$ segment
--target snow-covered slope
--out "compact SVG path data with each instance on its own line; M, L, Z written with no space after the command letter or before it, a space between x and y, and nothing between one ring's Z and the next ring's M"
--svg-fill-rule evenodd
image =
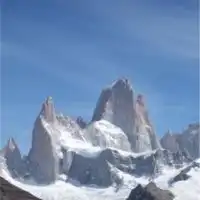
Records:
M104 148L111 147L127 151L131 151L130 144L126 135L119 127L117 127L109 122L105 120L102 120L91 123L84 131L84 137L95 146L100 146L98 147Z
M118 172L123 177L124 183L121 187L117 188L116 186L111 186L107 188L100 188L93 186L88 187L81 185L77 182L73 181L65 182L61 180L62 178L54 183L49 185L42 185L40 186L36 185L32 182L26 183L22 181L12 179L6 170L1 166L0 176L2 176L9 181L19 187L45 200L67 200L65 199L72 200L109 200L113 199L118 200L125 200L128 196L131 190L132 189L137 186L138 183L145 185L149 183L149 179L144 177L140 178L136 178L125 173ZM162 174L157 178L153 181L161 188L171 190L175 196L175 200L200 200L200 168L193 168L187 173L191 175L191 178L185 181L176 182L173 186L169 186L168 181L176 175L181 171L173 168L164 168ZM200 163L200 159L198 162Z
M180 181L176 183L170 188L171 190L176 196L175 200L200 200L200 168L192 168L187 174L192 177L187 180ZM200 164L200 159L199 162Z

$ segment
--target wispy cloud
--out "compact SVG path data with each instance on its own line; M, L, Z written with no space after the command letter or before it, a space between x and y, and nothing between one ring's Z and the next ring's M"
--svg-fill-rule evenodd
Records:
M180 112L185 117L185 121L193 118L197 105L198 89L198 23L197 10L195 6L184 7L168 1L163 4L155 3L149 3L149 1L126 1L101 1L97 2L89 1L76 3L68 1L57 1L54 5L50 3L46 7L27 2L20 6L22 10L13 8L9 10L4 10L2 38L2 72L9 77L16 67L21 74L9 82L18 82L20 78L25 86L17 88L15 95L20 95L27 100L24 90L28 91L31 84L31 96L48 95L44 92L51 92L59 96L55 100L58 110L73 115L81 114L87 118L91 115L101 89L115 79L121 76L126 76L130 78L136 91L145 94L150 110L151 116L161 130L178 120ZM12 97L16 98L9 86L5 86L7 91L5 104L9 107L11 102L26 114L26 109L30 106L20 102L6 101ZM22 81L24 77L34 71L37 72L36 82L41 82L37 84ZM36 114L34 110L40 103L43 96L33 101L29 100L32 115ZM42 91L41 88L43 83L47 84ZM170 117L172 112L174 117Z
M199 59L198 48L198 7L192 10L185 9L184 7L173 5L166 10L166 5L162 5L158 6L155 4L150 4L146 1L140 2L125 2L117 5L119 6L107 4L107 9L103 10L103 6L96 5L94 11L98 13L100 18L104 18L107 24L109 23L110 27L115 31L122 35L130 41L130 45L133 45L135 38L137 38L145 43L147 49L154 49L147 53L156 53L156 55L163 54L167 57L172 57L178 59Z

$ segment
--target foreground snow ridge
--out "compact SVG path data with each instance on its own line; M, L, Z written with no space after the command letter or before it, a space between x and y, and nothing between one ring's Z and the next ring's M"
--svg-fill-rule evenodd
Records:
M27 183L22 180L14 180L5 169L4 170L1 165L1 173L0 175L13 184L23 189L44 200L97 200L102 200L104 199L109 200L113 199L120 200L125 200L128 196L131 190L139 184L144 186L148 184L149 180L144 177L140 178L136 178L127 174L123 173L119 174L124 177L124 184L118 191L115 186L111 186L107 188L101 188L93 186L88 187L81 185L77 182L72 181L66 182L63 180L59 180L52 184L48 185L43 185L39 186L34 183L35 182ZM185 181L180 181L171 186L168 185L169 180L178 174L181 171L173 168L165 168L160 176L154 180L154 181L159 188L170 190L175 196L175 200L200 200L200 168L193 168L187 173L192 177ZM196 161L200 164L200 160Z

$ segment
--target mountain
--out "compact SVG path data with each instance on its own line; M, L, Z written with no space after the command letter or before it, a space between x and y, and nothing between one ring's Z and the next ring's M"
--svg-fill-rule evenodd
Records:
M98 121L102 119L106 120L115 125L121 128L127 136L130 143L131 147L134 152L143 152L149 150L160 148L160 145L148 116L148 113L144 103L143 97L140 94L135 100L135 95L132 88L131 83L126 79L118 79L108 87L102 90L102 91L93 114L92 121Z
M83 118L79 116L78 118L77 116L76 122L79 126L79 127L83 129L86 128L87 124L86 120L85 122Z
M35 179L39 181L46 182L50 182L55 180L58 173L58 159L56 153L56 148L57 137L54 135L48 132L46 128L49 124L50 123L51 123L53 127L57 120L56 121L56 116L52 98L48 97L46 100L43 104L39 115L36 119L33 130L32 135L32 144L28 157L31 164L31 171L34 176Z
M41 111L35 121L32 136L32 145L28 157L29 167L29 173L33 176L36 181L47 183L54 182L61 172L70 171L65 166L69 166L69 160L65 157L70 155L65 152L74 152L76 155L85 151L90 154L96 152L100 153L103 149L112 148L131 152L134 145L134 150L137 152L143 152L159 148L159 143L148 116L142 96L138 96L137 101L134 100L132 87L128 80L122 79L115 81L109 89L111 95L107 100L106 105L111 105L110 110L106 109L102 119L94 117L97 116L97 112L95 111L92 120L89 124L84 124L80 118L74 120L67 116L56 113L52 97L48 97L42 105ZM102 104L101 99L96 105ZM67 162L67 165L62 164ZM99 109L98 106L95 110ZM84 155L84 159L87 160Z
M177 152L179 151L184 152L194 159L200 157L200 125L197 123L193 123L195 124L190 124L183 132L178 134L172 133L168 131L161 139L160 142L163 147L164 148L169 150L173 152Z
M65 116L57 113L52 97L47 97L43 103L40 111L33 125L31 148L27 156L22 157L14 139L9 139L7 146L0 152L0 176L5 178L10 182L35 194L42 199L86 199L91 199L91 195L96 195L96 199L115 199L117 193L120 192L120 200L127 198L129 192L139 184L145 185L150 181L156 181L160 187L164 187L175 174L171 174L173 171L180 172L180 168L186 166L199 156L198 151L199 128L198 124L192 124L181 134L174 134L168 133L161 141L164 148L162 148L152 125L144 99L144 95L135 95L130 82L126 79L119 79L110 86L103 90L99 98L91 120L88 124L81 118L73 119L69 116ZM114 193L109 193L110 190L114 190ZM76 190L81 191L80 196ZM66 191L60 190L64 187ZM171 186L167 186L167 190Z
M8 169L14 178L22 174L23 172L23 163L20 151L14 139L12 138L11 137L8 141L6 146L1 150L0 155L4 157L7 165Z

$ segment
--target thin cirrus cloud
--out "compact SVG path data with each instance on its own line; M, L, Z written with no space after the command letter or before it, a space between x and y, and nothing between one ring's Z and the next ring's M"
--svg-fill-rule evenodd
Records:
M141 3L132 1L135 3L129 3L129 5L123 2L124 6L119 5L117 6L109 5L110 7L105 10L97 6L95 7L99 14L99 18L105 17L105 21L109 21L112 28L114 27L116 31L130 39L135 37L145 42L148 48L154 48L156 55L162 52L164 53L166 57L174 57L177 59L198 59L198 6L191 10L188 9L179 5L173 5L167 9L166 9L164 4L159 6L151 2L151 4L147 1L141 1Z

